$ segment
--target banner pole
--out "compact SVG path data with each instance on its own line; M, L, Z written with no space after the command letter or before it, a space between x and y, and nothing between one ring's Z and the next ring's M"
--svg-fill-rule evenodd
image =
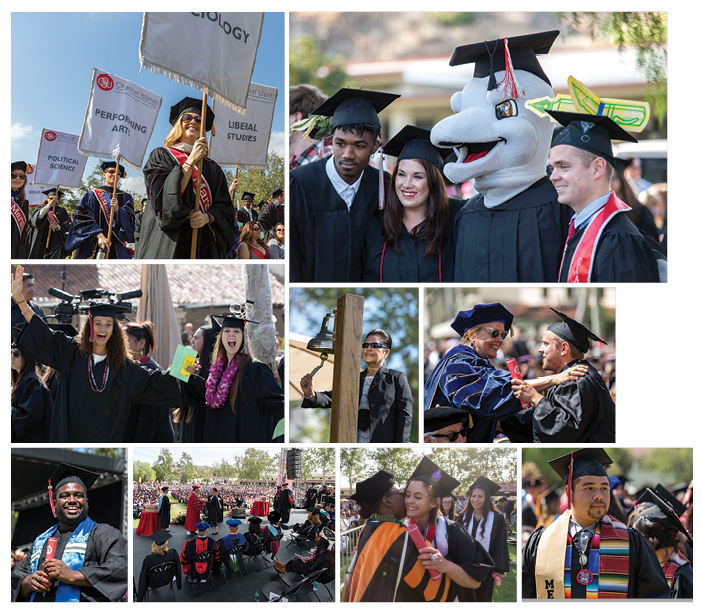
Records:
M198 172L196 184L196 194L194 211L198 212L199 208L202 168L203 161L201 158L197 164L197 168ZM200 132L200 138L204 137L206 130L207 93L203 93ZM193 228L192 233L191 251L190 258L195 259L196 257L197 241L197 228Z
M108 227L108 233L107 237L108 245L106 251L105 259L109 259L110 245L113 219L114 215L114 209L110 203L110 213ZM115 171L115 181L113 187L112 199L116 197L117 183L119 179L119 168L121 157L121 155L118 155L116 160Z

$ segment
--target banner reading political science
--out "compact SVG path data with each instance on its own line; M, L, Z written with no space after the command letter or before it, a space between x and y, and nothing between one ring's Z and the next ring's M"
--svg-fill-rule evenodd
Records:
M140 63L148 69L206 93L216 101L241 113L245 111L263 23L264 13L174 12L170 13L144 13L139 51Z
M43 128L41 135L36 167L33 184L38 185L69 187L75 188L79 186L88 157L79 152L77 146L79 135L65 133L60 131Z
M86 155L105 156L112 158L121 157L120 161L137 170L141 169L147 145L152 134L161 104L162 97L131 82L109 73L93 68L93 75L89 101L78 145L79 150Z
M277 88L251 83L246 111L243 115L238 114L228 107L221 106L215 107L214 133L210 140L210 156L221 166L241 166L249 168L266 168L274 109L277 97Z

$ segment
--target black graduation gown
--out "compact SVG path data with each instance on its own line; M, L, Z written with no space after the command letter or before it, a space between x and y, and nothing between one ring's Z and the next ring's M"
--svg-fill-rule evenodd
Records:
M276 499L274 502L274 510L281 514L280 524L285 524L290 520L290 512L293 504L291 501L291 494L289 489L284 489L278 494Z
M456 261L454 277L455 282L556 282L572 210L558 202L555 189L547 178L543 178L523 192L498 207L490 209L484 205L483 196L479 194L470 199L456 216Z
M258 221L263 231L268 232L279 223L285 223L284 214L284 206L279 206L272 202L268 202L262 209L258 217Z
M174 443L174 436L170 416L170 410L166 407L146 405L141 403L132 403L123 438L124 443L139 442ZM149 356L141 365L151 372L156 371L162 371L162 367Z
M22 379L11 399L12 424L11 443L45 443L49 441L49 433L53 407L53 401L50 391L34 372L30 372Z
M170 517L171 503L168 494L166 494L161 504L161 508L159 512L159 523L161 529L168 529L170 525Z
M398 253L385 244L382 228L383 219L382 214L375 215L366 235L363 262L363 282L380 282L381 260L383 282L454 282L454 223L456 215L464 204L463 200L450 198L447 225L444 231L445 241L441 251L441 257L433 257L429 258L424 256L428 244L427 240L414 238L403 225L397 245L402 253Z
M11 300L11 324L12 328L17 327L24 327L26 320L19 306L12 297ZM27 304L37 316L41 317L46 322L46 316L42 308L34 302L30 300ZM11 332L14 337L15 332L13 329Z
M611 219L603 231L595 251L590 282L659 282L659 271L655 253L648 237L643 236L626 215L619 213ZM577 245L586 228L581 226L568 243L563 258L559 282L568 282L568 272Z
M670 590L652 547L648 544L640 533L633 529L628 529L629 535L629 569L627 598L666 598L670 596ZM540 527L532 533L522 551L522 599L535 599L537 595L535 580L536 557L538 547L544 528ZM572 599L585 599L585 585L579 585L576 579L577 574L582 568L579 563L578 555L574 554L572 560L571 577Z
M148 587L152 589L156 589L168 585L173 579L173 574L157 574L151 577L149 584L147 585L147 573L149 569L162 563L170 561L175 561L175 570L176 586L180 591L182 583L182 576L181 567L177 551L173 549L169 549L165 555L148 554L143 560L138 583L137 592L137 601L141 602L144 598Z
M100 393L93 391L90 386L88 370L88 358L81 354L75 341L59 331L51 331L43 320L35 316L18 337L17 342L21 350L34 357L36 361L47 365L61 372L58 392L55 399L49 442L68 442L121 443L128 414L133 402L142 402L164 406L182 406L181 394L176 379L165 372L156 371L150 372L136 363L129 362L117 371L111 368L104 391ZM106 359L93 366L93 375L97 385L102 385Z
M257 220L259 215L252 207L246 210L244 206L237 211L236 216L237 222L242 224L242 225L248 222L252 222Z
M10 198L17 203L24 214L26 221L24 228L21 234L13 216L11 214L11 259L23 259L27 258L29 251L29 246L28 239L30 232L29 207L27 200L20 201L16 198L12 197Z
M208 521L212 528L216 530L218 525L220 512L222 511L221 503L219 497L215 495L211 495L206 502Z
M192 232L187 215L194 209L195 194L190 182L181 196L180 185L183 176L182 168L167 149L160 147L152 151L143 169L148 199L144 204L141 229L136 246L135 259L190 259ZM220 166L210 158L204 158L201 170L212 191L212 203L208 211L216 220L197 231L196 259L219 259L235 247L239 231L236 219L236 212L229 193L226 178Z
M329 551L323 551L317 555L313 561L307 561L300 558L296 558L291 560L286 563L286 573L294 572L303 575L308 575L322 569L330 570L320 575L316 580L322 583L331 582L334 578L331 554Z
M510 563L508 546L507 541L507 531L503 515L495 510L493 520L492 531L490 535L489 547L488 552L494 563L494 571L503 574L509 573L510 569ZM492 600L495 583L491 573L475 591L477 601L482 602L491 602ZM475 538L480 529L479 523L474 520L472 537ZM468 525L464 526L468 529Z
M587 365L588 369L586 375L576 380L552 387L546 391L545 396L532 410L523 411L506 421L501 422L503 430L512 442L559 443L615 443L615 406L604 381L595 368L585 360L577 360L567 365L566 368L581 364ZM531 429L531 439L528 438Z
M58 219L60 226L56 231L51 231L51 236L47 249L47 237L50 231L50 224L48 212L42 219L39 215L42 207L39 207L30 217L30 223L33 230L31 240L29 255L29 259L62 259L68 256L69 252L64 249L64 245L71 223L70 217L66 209L58 205L52 210Z
M93 587L81 587L81 601L120 601L127 591L128 565L127 553L128 547L127 540L113 526L97 523L91 531L87 541L84 566L80 570ZM17 602L22 580L31 573L30 564L32 548L24 558L20 568L12 572L12 600ZM68 531L62 534L56 531L57 541L55 559L61 559L72 532ZM55 602L56 592L55 587L43 596L38 593L34 601ZM42 568L45 558L47 541L42 552L37 567ZM27 597L18 601L29 601Z
M361 281L363 276L362 257L364 239L378 206L379 170L369 166L365 169L350 211L333 186L326 173L326 158L298 168L290 173L290 200L292 209L290 214L291 238L288 249L290 253L290 281L295 282L352 282ZM389 184L390 176L385 172L385 185Z
M284 415L284 397L282 389L269 368L261 362L252 361L244 369L233 413L228 399L221 408L212 409L206 408L203 443L225 442L267 443L272 441L272 435L276 424ZM183 386L187 402L203 402L205 398L205 379L197 375L191 375L188 384Z
M678 568L675 573L673 580L673 585L671 591L671 597L674 599L693 599L693 571L692 566L688 563Z

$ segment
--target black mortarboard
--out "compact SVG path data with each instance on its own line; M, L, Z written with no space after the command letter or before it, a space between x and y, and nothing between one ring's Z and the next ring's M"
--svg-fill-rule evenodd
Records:
M249 200L253 201L255 197L255 195L254 193L246 192L246 191L243 193L242 200Z
M148 537L155 543L160 546L166 543L172 536L166 529L160 529Z
M515 70L524 70L534 74L550 85L551 84L538 61L537 54L548 54L553 43L560 33L558 30L544 32L512 37L507 37L508 46L513 66ZM475 63L474 78L482 78L506 69L504 37L495 40L482 42L456 47L448 65L452 66Z
M232 328L245 329L245 323L258 323L260 322L249 319L248 316L254 306L254 302L247 299L245 303L235 303L230 306L230 313L226 313L218 316L216 315L211 315L213 320L217 317L222 318L221 328Z
M282 517L282 515L278 512L274 510L271 510L267 516L268 521L271 523L276 523L280 521Z
M101 161L101 168L104 174L108 169L114 168L118 165L116 161ZM126 176L126 172L124 166L120 164L119 167L119 173L122 178Z
M489 479L480 475L473 483L469 488L471 491L476 488L484 489L490 496L495 496L500 490L500 486Z
M200 116L202 111L202 100L191 97L186 97L171 107L169 117L169 123L173 126L177 122L181 115L187 111L193 112ZM206 131L210 131L212 127L215 116L208 104L207 106L206 117L206 121L205 125Z
M615 159L612 150L611 141L627 141L637 143L637 140L608 117L603 115L594 115L583 113L574 113L548 110L546 111L564 127L552 141L552 148L558 145L568 145L588 151L602 157L611 164L615 165Z
M423 412L425 433L433 433L443 428L457 423L461 423L470 416L465 410L447 406L437 406Z
M460 311L451 326L460 336L463 336L467 330L478 325L498 321L503 322L505 330L510 330L513 320L513 316L501 303L492 303L490 304L476 304L473 309L466 311Z
M342 88L324 102L310 114L315 115L332 116L331 129L348 125L363 123L375 125L379 132L381 125L378 114L401 95L395 94L351 88Z
M247 522L257 524L263 523L261 518L256 516L251 516L253 517L249 517Z
M71 324L65 323L49 323L48 325L51 330L63 332L66 336L70 337L74 337L78 335L78 331Z
M436 496L440 497L444 497L451 493L461 482L447 473L432 461L428 457L424 456L408 481L420 480L426 484L431 485L434 489Z
M411 125L405 125L383 148L384 153L398 158L398 162L405 159L422 159L428 161L436 166L440 171L443 167L444 163L443 153L449 154L452 150L450 149L440 149L434 146L430 140L431 131Z
M271 198L275 198L284 193L284 191L281 187L277 187L271 192L270 196Z
M80 467L65 463L60 463L48 480L47 487L50 491L50 504L54 517L56 517L56 512L54 504L54 497L59 488L69 483L76 483L83 487L87 493L94 483L99 478L100 474L85 469Z
M24 172L26 174L30 172L31 166L25 162L23 161L17 161L11 163L11 172L16 170L20 170Z
M365 503L369 508L374 507L391 488L395 485L394 474L383 470L380 470L371 477L357 483L355 493L348 498L352 500Z
M51 188L49 189L41 192L45 195L49 196L56 195L57 193L57 188ZM58 200L60 200L61 196L62 196L63 192L59 190L58 193Z
M687 537L692 542L692 538L680 520L674 509L664 500L659 497L652 489L646 489L637 501L637 503L651 503L638 513L636 517L645 517L648 521L669 526L676 529Z
M651 490L659 497L668 503L679 516L685 512L686 506L681 502L665 487L659 483Z
M555 472L567 482L572 479L587 475L600 476L607 476L605 468L613 463L612 459L608 456L604 449L598 448L583 448L559 457L548 462ZM569 474L572 456L572 474Z
M589 340L600 342L607 344L606 342L597 336L586 327L580 323L571 318L566 314L551 307L551 310L561 318L562 322L552 324L546 329L563 340L568 342L584 353L590 349Z

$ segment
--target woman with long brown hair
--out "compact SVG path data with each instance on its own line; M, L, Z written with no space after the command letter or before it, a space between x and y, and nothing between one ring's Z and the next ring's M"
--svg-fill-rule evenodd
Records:
M49 441L49 429L53 408L53 401L50 392L36 371L36 361L30 357L24 355L13 342L11 349L11 409L12 416L11 443L44 443Z
M265 242L261 237L261 227L257 221L252 222L248 222L243 226L239 244L236 250L238 259L271 259L271 255Z
M27 174L30 170L31 166L23 161L20 161L11 163L11 259L19 259L27 257L29 252L29 243L28 239L29 231L29 208L25 193L27 182Z
M392 176L384 210L372 222L367 234L364 252L364 281L375 282L453 282L454 260L452 238L453 220L464 201L448 198L442 174L443 160L440 150L433 146L429 139L430 131L407 125L384 148L384 153L399 157Z

